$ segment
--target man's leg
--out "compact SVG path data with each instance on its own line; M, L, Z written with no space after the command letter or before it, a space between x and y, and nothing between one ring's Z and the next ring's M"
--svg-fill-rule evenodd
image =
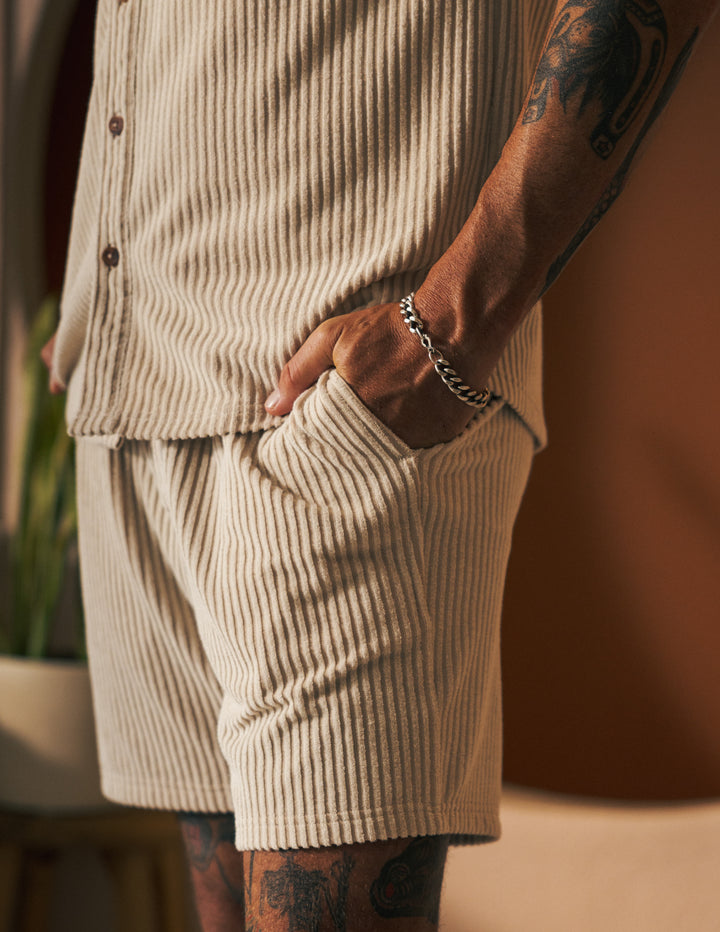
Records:
M244 903L243 856L234 846L234 818L232 814L209 815L196 813L180 813L179 821L186 850L197 910L203 932L241 932L244 928Z
M245 853L246 913L246 932L430 932L437 929L442 881L448 846L448 836L427 836L370 843L311 849Z
M342 932L430 932L437 929L441 887L448 846L448 836L434 836L332 847L277 851L238 852L234 849L232 816L181 815L181 824L186 844L198 910L204 932ZM246 908L243 916L243 887Z

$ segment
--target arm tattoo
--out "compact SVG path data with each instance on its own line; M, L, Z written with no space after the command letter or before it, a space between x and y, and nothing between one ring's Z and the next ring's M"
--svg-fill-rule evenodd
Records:
M264 872L261 885L260 916L268 908L279 911L287 918L289 932L320 932L325 905L328 910L336 932L347 932L347 903L350 873L354 866L354 860L346 853L332 864L329 876L321 870L309 870L298 863L292 853L287 853L284 866L277 870Z
M667 104L681 77L700 31L696 28L676 60L649 114L635 140L607 189L594 209L562 255L550 266L544 290L548 289L560 273L578 247L607 212L623 190L631 164L643 140L650 128Z
M440 895L448 843L447 836L437 837L421 837L413 840L400 855L388 861L383 867L380 874L371 886L370 897L375 911L384 918L423 916L436 925L439 920Z
M566 113L570 102L577 103L577 116L581 117L589 106L600 108L600 118L590 135L590 143L595 152L604 159L612 153L616 144L646 101L662 68L667 40L665 17L655 0L570 0L563 8L551 33L538 66L523 118L525 124L539 121L544 116L549 98L555 92Z

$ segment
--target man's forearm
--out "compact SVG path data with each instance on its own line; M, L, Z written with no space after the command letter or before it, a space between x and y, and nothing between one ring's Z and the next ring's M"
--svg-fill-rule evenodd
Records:
M478 391L487 384L516 327L619 193L641 141L671 94L698 35L709 21L720 0L560 0L522 112L466 223L449 248L429 270L415 297L415 307L436 351L444 356L467 385ZM469 422L471 409L446 389L419 340L405 327L395 303L389 303L330 318L313 331L282 369L277 388L265 403L273 415L288 414L296 397L332 365L368 408L411 447L430 446L456 437Z
M456 278L454 287L459 330L467 341L482 343L490 332L504 339L541 295L620 193L635 155L649 129L671 96L698 36L718 5L717 0L565 0L558 4L526 103L499 161L485 185L470 217L448 253L447 276Z

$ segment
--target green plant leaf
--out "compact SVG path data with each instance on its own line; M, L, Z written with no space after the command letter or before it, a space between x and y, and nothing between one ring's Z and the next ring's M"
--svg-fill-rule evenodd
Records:
M76 517L74 471L74 445L64 426L64 398L50 394L47 387L47 374L39 353L54 331L57 315L57 298L51 295L41 306L29 335L24 374L26 417L23 446L19 517L18 524L10 544L12 602L10 612L10 634L6 639L12 652L36 657L48 654L68 566L68 553L76 550ZM76 653L84 656L84 641L79 637Z

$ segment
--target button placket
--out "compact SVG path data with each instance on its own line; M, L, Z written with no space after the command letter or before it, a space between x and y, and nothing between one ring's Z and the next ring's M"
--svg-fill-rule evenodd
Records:
M106 207L104 219L105 241L100 257L108 272L114 269L120 264L123 239L122 232L122 222L124 208L127 138L121 143L117 140L125 131L126 95L128 73L133 67L131 48L132 15L120 11L123 3L119 2L112 19L110 38L108 81L106 98L110 115L107 120L107 129L111 137L106 145L105 198ZM111 276L107 283L110 307L116 307L116 314L122 314L122 284L115 276Z
M138 5L125 6L115 3L108 9L105 35L103 103L106 116L96 129L104 134L101 211L98 233L97 259L99 270L98 308L102 307L102 312L93 316L89 340L97 362L97 370L106 373L106 377L87 386L87 397L93 399L93 407L104 411L102 421L92 423L95 431L117 433L122 427L119 412L114 412L113 396L123 363L127 333L125 327L128 310L129 274L125 222L126 218L130 166L132 94L136 64L135 33L138 27Z

